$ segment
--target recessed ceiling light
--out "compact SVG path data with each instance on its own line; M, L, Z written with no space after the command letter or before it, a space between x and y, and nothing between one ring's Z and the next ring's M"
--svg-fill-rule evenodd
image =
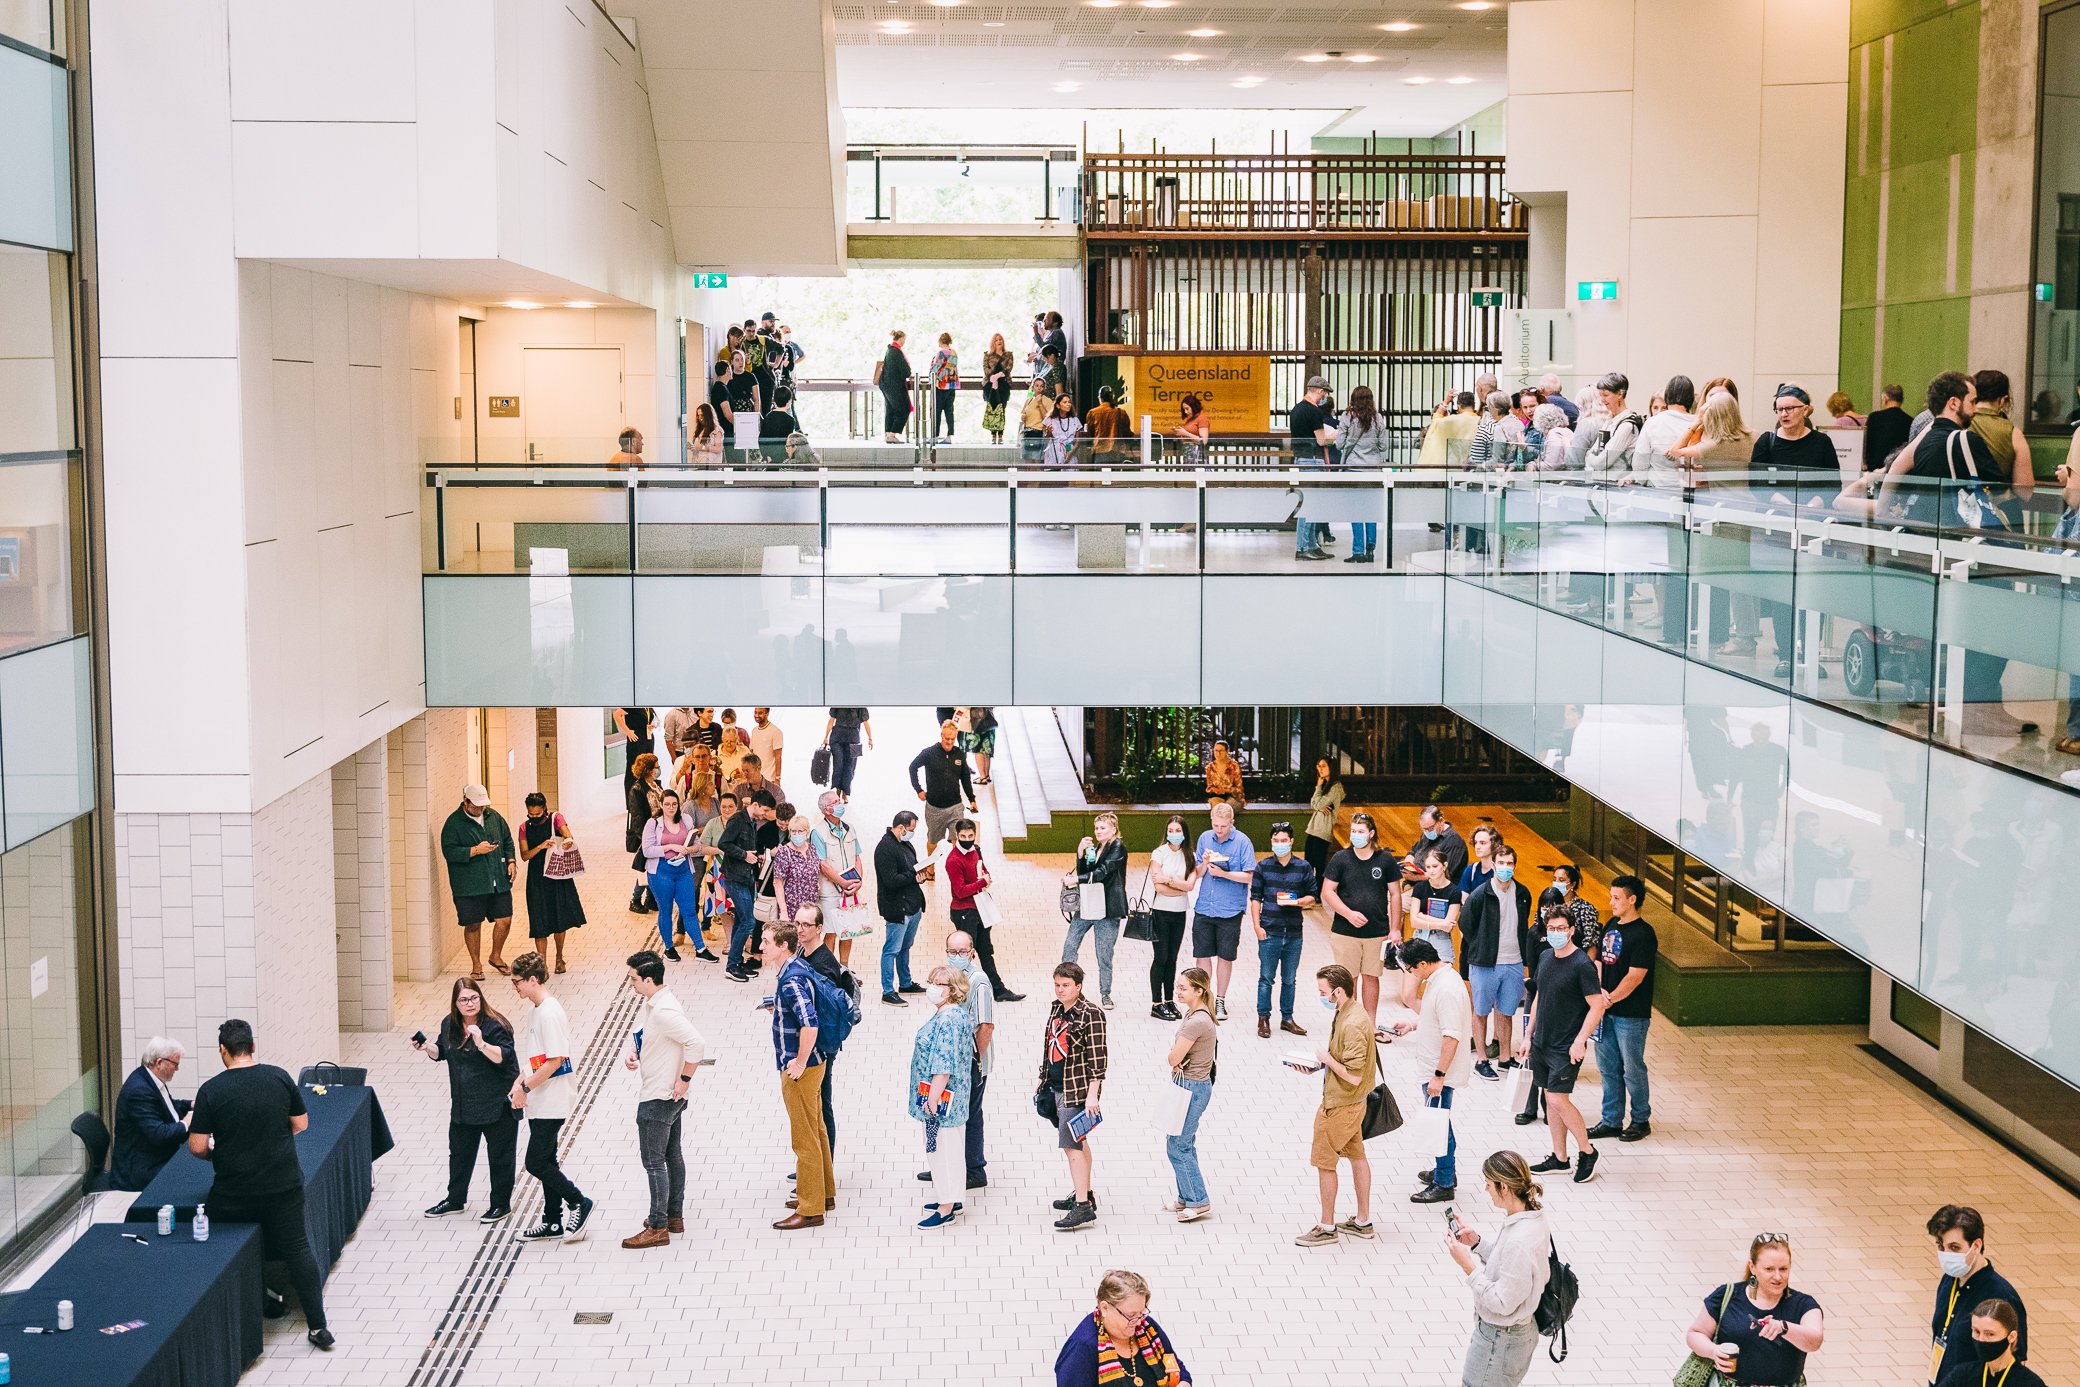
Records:
M1200 28L1187 31L1187 36L1201 39L1221 36L1223 31L1210 28Z
M1300 61L1308 63L1321 63L1329 61L1327 54L1313 53L1300 56Z
M1394 33L1403 33L1410 32L1420 27L1412 22L1404 21L1397 21L1379 25L1378 28L1384 31Z
M522 310L531 310L542 306L529 301L516 300L504 301L503 306L511 309Z
M1472 83L1475 79L1469 76L1460 75L1451 77L1447 79L1448 84L1457 85L1464 85Z
M1172 7L1176 4L1178 0L1137 0L1143 8L1158 9L1164 9Z
M565 301L562 306L568 309L593 309L599 306L595 301Z
M1483 11L1493 8L1493 0L1460 0L1458 8L1468 11Z
M1005 21L983 21L983 27L1005 27Z
M880 26L886 31L892 33L900 33L912 27L910 21L900 20L887 20L881 22Z
M1120 8L1126 0L1084 0L1088 7L1102 9Z
M1424 85L1429 84L1435 79L1425 76L1412 76L1404 79L1404 83L1410 85Z
M1260 76L1251 75L1236 80L1231 85L1240 89L1250 89L1263 83L1265 79Z
M1350 54L1347 61L1363 64L1377 61L1377 57L1371 54L1363 53Z
M1054 84L1053 89L1058 92L1072 92L1080 89L1081 83L1074 81L1061 81Z
M1183 52L1171 55L1171 60L1186 63L1201 61L1201 56L1195 53Z

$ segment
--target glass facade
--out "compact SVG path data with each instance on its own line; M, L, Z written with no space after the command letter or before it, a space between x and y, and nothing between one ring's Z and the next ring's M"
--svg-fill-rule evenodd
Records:
M2080 420L2080 3L2046 8L2039 50L2041 79L2038 136L2038 181L2033 242L2032 345L2029 427L2061 430Z

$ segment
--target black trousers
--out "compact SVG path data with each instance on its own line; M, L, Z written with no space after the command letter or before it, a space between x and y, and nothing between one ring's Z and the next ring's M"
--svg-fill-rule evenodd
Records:
M564 1208L575 1211L583 1201L583 1195L559 1167L556 1152L564 1119L528 1119L529 1132L524 1168L539 1181L544 1191L544 1222L560 1225Z
M835 1056L831 1055L824 1060L824 1076L821 1088L821 1106L826 1129L827 1144L834 1155L835 1152L835 1125L832 1094Z
M971 1068L972 1087L968 1120L965 1127L965 1159L967 1176L972 1179L985 1176L986 1170L986 1158L984 1152L984 1124L983 1101L987 1080L978 1063Z
M319 1266L308 1239L304 1188L300 1186L287 1192L252 1197L228 1196L212 1187L207 1206L213 1220L225 1223L243 1222L261 1225L265 1259L283 1263L311 1331L327 1327L322 1295L324 1272Z
M846 742L833 739L829 744L831 755L831 770L830 785L832 789L849 796L852 789L855 771L862 745L857 741Z
M1154 952L1149 973L1152 1003L1161 1004L1173 1001L1178 958L1185 932L1189 910L1168 911L1156 910L1151 912Z
M517 1144L518 1114L510 1111L496 1121L486 1124L451 1122L449 1129L449 1168L448 1201L459 1204L466 1202L480 1139L485 1146L490 1177L490 1203L492 1208L509 1208L515 1179L515 1155Z
M958 929L969 934L974 943L977 958L996 997L1001 997L1008 990L999 973L995 959L990 930L981 923L980 911L970 908L950 910L951 923Z

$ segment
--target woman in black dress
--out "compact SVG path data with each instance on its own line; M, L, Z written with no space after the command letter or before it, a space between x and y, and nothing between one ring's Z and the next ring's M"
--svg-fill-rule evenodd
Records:
M566 819L559 813L550 814L545 796L536 791L525 798L526 815L519 852L529 866L525 891L530 939L537 940L554 938L554 972L565 973L564 933L586 922L575 879L551 879L545 874L551 848L575 847Z
M901 443L912 410L911 391L913 372L903 350L907 333L899 329L892 333L891 340L875 372L874 381L884 401L884 438L886 442Z

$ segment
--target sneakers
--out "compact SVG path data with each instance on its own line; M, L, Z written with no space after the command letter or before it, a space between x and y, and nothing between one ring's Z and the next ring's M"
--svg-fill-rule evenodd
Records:
M1152 1005L1150 1009L1151 1018L1165 1021L1179 1018L1172 1014L1174 1009L1166 1003L1158 1003Z
M636 1234L623 1240L621 1245L624 1249L641 1250L666 1246L670 1244L670 1235L666 1229L645 1227Z
M1115 1009L1115 1003L1113 998L1108 994L1101 995L1101 1006L1108 1011Z
M1593 1149L1581 1152L1572 1181L1577 1184L1587 1183L1595 1178L1595 1168L1599 1153Z
M721 961L718 955L705 948L699 948L694 952L694 957L699 960L709 962Z
M593 1210L595 1201L588 1197L583 1197L576 1208L569 1213L563 1222L564 1235L566 1242L576 1242L584 1239L586 1226Z
M1331 561L1334 557L1320 548L1298 551L1294 556L1296 560L1309 561Z
M728 978L732 981L740 983L750 981L750 974L737 967L730 967L725 970Z
M939 1206L934 1205L931 1212L916 1225L921 1229L934 1229L954 1223L957 1219L959 1206L955 1206L954 1211L942 1211Z
M1532 1165L1529 1169L1536 1174L1550 1174L1568 1171L1572 1165L1567 1158L1554 1154Z
M334 1346L336 1341L329 1329L321 1327L308 1332L307 1340L313 1347L323 1351L330 1351Z
M517 1234L518 1240L526 1242L540 1242L564 1239L565 1231L561 1224L544 1221Z
M1620 1123L1601 1122L1595 1126L1589 1129L1587 1135L1591 1142L1619 1137L1623 1129Z
M1649 1122L1643 1121L1638 1121L1627 1126L1618 1133L1618 1139L1622 1142L1635 1142L1643 1139L1651 1133L1651 1126Z
M1065 1211L1072 1210L1077 1207L1077 1201L1072 1191L1070 1195L1053 1201L1051 1207L1059 1211ZM1096 1205L1095 1191L1092 1191L1088 1202L1094 1210Z
M1486 1060L1496 1060L1501 1058L1500 1046L1498 1041L1491 1040L1487 1043L1485 1055Z
M1506 1071L1521 1068L1519 1061L1512 1057L1502 1059L1497 1065L1498 1070Z
M1482 1079L1493 1082L1499 1082L1500 1076L1493 1064L1489 1061L1484 1059L1476 1064L1473 1068L1473 1073Z
M1371 1222L1360 1223L1353 1216L1338 1223L1335 1230L1338 1234L1366 1240L1374 1240L1376 1236L1374 1226Z
M1063 1217L1055 1221L1054 1226L1058 1231L1072 1231L1090 1225L1096 1221L1095 1198L1082 1203L1073 1203Z
M466 1207L463 1203L444 1198L435 1205L424 1210L423 1216L429 1218L443 1217L465 1212Z
M477 1220L482 1224L494 1224L502 1221L509 1216L510 1210L508 1206L502 1205L495 1205L487 1209Z
M674 963L682 961L682 958L675 947L667 947L664 951L663 955L666 960Z
M881 1000L885 1005L898 1006L907 1006L908 1004L903 997L894 991L887 991L882 994Z
M928 991L925 987L912 981L904 984L897 990L901 993L907 995L921 995Z
M1224 997L1218 997L1215 1003L1215 1018L1217 1022L1226 1020L1228 1016L1228 1008Z
M974 1189L986 1188L989 1184L986 1174L969 1173L965 1179L965 1189Z
M1346 557L1344 562L1348 564L1362 564L1374 562L1374 553L1370 551L1357 551Z
M1313 1226L1293 1239L1296 1245L1304 1247L1315 1247L1336 1244L1339 1240L1339 1232L1337 1227L1326 1227L1318 1224Z

